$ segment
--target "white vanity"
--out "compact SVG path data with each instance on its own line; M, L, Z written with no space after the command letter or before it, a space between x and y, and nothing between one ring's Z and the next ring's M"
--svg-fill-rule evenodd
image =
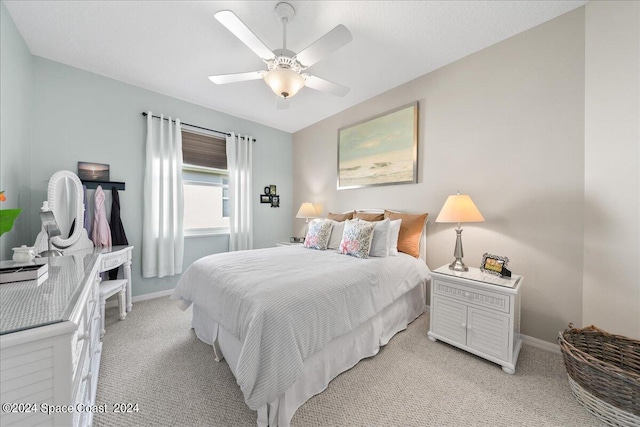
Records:
M48 278L39 285L36 280L3 284L0 288L0 369L0 392L2 397L3 409L0 413L0 426L28 426L43 423L50 425L73 426L91 425L99 371L102 344L100 340L101 318L99 304L99 271L116 266L104 260L126 260L131 252L132 246L81 250L62 257L49 258Z
M47 275L35 280L7 283L0 285L0 389L2 408L0 415L0 426L31 426L35 425L80 426L91 426L94 412L109 409L94 406L102 351L101 332L103 328L100 292L100 273L122 266L124 271L123 290L126 307L121 307L121 320L131 308L131 263L133 246L94 247L82 225L84 210L82 199L82 184L76 175L68 170L54 173L49 182L47 202L57 221L61 235L50 238L44 228L38 235L34 245L37 252L47 251L52 255L62 251L63 255L44 258L48 263Z

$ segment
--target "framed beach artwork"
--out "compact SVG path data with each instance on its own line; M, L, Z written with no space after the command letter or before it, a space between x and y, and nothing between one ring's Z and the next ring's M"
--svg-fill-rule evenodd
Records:
M387 185L417 183L418 102L414 102L377 116L338 130L338 173L337 186L338 190Z

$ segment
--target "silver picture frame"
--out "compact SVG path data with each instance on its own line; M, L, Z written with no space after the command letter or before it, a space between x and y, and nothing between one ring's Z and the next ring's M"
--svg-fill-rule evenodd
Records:
M416 101L342 128L338 129L337 166L337 189L340 190L379 186L405 184L414 184L418 182L418 170L417 166L418 148L418 102Z
M481 261L480 270L485 273L496 275L502 277L504 276L504 270L506 270L509 262L509 258L505 256L494 255L488 253L484 253Z

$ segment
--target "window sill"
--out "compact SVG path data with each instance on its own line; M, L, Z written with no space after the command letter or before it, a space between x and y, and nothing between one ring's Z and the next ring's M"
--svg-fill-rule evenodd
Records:
M200 230L184 231L184 238L193 238L212 237L216 237L229 236L230 234L229 229L222 229L218 230Z

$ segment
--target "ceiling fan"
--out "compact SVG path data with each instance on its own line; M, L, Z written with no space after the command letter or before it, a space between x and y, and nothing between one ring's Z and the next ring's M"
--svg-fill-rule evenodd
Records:
M349 88L303 72L309 67L334 51L349 43L352 39L352 35L346 27L340 24L305 49L296 53L286 48L286 27L295 14L295 10L289 3L281 2L275 6L275 15L283 24L283 48L271 51L232 11L226 10L217 12L214 16L221 23L266 63L268 70L209 76L210 80L216 84L223 84L262 79L280 97L279 101L284 101L293 96L305 86L317 90L330 93L339 96L344 96L349 92ZM278 107L287 108L287 102L279 102Z

